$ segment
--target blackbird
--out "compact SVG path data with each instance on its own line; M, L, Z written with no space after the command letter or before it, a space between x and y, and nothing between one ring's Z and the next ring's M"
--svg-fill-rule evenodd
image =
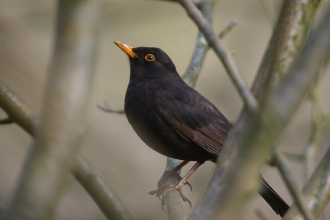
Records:
M128 55L130 66L130 77L128 86L125 97L125 112L129 122L139 137L152 149L165 156L182 160L184 161L171 171L165 172L158 183L158 196L164 198L167 193L172 190L178 190L181 196L184 201L189 201L182 193L181 188L197 168L206 161L216 162L229 131L230 123L222 113L209 101L203 96L184 82L176 71L176 68L169 56L161 49L153 47L132 47L118 41L113 42L123 51ZM278 215L283 216L289 207L286 203L270 186L260 174L259 178L263 187L259 193ZM182 179L176 172L190 161L196 161L196 163L186 175ZM174 176L180 180L178 184L166 187L162 186L163 182L170 176Z

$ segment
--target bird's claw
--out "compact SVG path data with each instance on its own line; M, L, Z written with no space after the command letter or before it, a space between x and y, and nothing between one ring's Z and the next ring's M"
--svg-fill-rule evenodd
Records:
M176 185L171 185L166 188L163 192L160 197L162 202L161 205L162 203L162 208L164 211L165 202L165 198L167 194L171 191L176 190L178 191L181 197L184 202L188 202L190 206L191 209L192 207L192 205L189 199L183 194L182 189L182 185L178 184Z
M187 181L183 184L186 185L188 185L190 187L191 193L193 190L191 184Z
M176 185L166 185L166 181L170 178L172 177L180 181L182 180L182 177L174 170L170 170L172 171L165 171L161 178L160 179L157 184L158 189L151 191L147 194L152 195L154 195L160 199L162 208L164 212L166 212L164 208L165 206L165 198L168 193L173 190L177 190L179 193L181 197L184 202L188 202L190 206L191 209L192 205L189 199L182 193L182 188L181 190L182 185L187 185L189 186L191 191L192 191L192 187L190 183L186 181L187 182L182 183L182 182Z
M166 188L163 187L166 183L167 180L172 177L178 180L179 181L183 178L176 172L178 171L172 170L168 171L165 171L160 179L157 184L158 190L158 191L163 192L163 189L167 188L165 187ZM192 187L190 183L187 180L184 184L184 185L188 185L190 188L192 192Z

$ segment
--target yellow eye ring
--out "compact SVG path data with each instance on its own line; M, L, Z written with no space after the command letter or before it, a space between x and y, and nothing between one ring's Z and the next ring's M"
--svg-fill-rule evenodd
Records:
M155 56L152 54L148 54L145 56L145 60L149 62L151 62L155 60Z

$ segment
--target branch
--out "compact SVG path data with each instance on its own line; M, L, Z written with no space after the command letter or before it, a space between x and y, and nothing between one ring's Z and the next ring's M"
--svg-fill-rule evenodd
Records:
M100 4L96 4L89 1L72 1L69 3L65 1L59 1L59 10L57 20L57 32L54 56L48 77L40 123L36 130L36 140L25 163L19 182L10 205L4 217L8 219L31 219L35 220L52 219L59 201L69 177L68 172L71 168L78 153L81 140L83 136L84 118L90 86L94 64L93 59L96 46L96 35L97 31L95 28L99 22Z
M234 84L239 92L247 107L251 112L257 112L258 104L255 98L249 89L247 85L241 75L231 54L225 47L221 42L219 38L215 33L211 25L203 16L194 3L190 0L178 0L180 4L184 7L188 14L195 23L208 41L209 45L215 52L222 62L226 70Z
M169 219L172 220L184 220L186 217L185 213L182 206L181 197L178 191L177 190L173 190L166 195L165 201ZM167 158L166 169L166 171L169 171L173 169L180 164L180 161L176 159L171 158ZM178 180L174 178L169 178L166 182L165 184L168 185L177 184Z
M15 122L19 122L20 126L27 132L33 135L33 127L34 127L36 123L35 116L30 110L26 104L12 91L4 84L0 81L0 105L3 110L4 110L11 120Z
M109 219L128 220L132 220L134 219L130 213L120 199L112 189L105 182L98 172L91 167L86 161L81 158L77 158L75 165L73 170L72 168L72 173L78 182L80 182L83 187L94 200L101 210L105 216Z
M275 163L279 170L292 196L298 207L298 208L304 217L305 220L313 220L315 219L313 215L309 209L307 207L304 202L304 198L303 197L298 189L297 182L294 178L293 175L288 167L284 157L278 149L275 149L273 156L275 161Z
M320 162L312 175L308 181L303 188L303 192L305 196L305 202L308 206L313 212L315 216L315 218L319 218L321 214L326 207L330 200L330 183L329 179L330 173L330 145L328 150ZM284 220L304 220L297 209L296 205L293 205L286 215L285 214Z
M258 116L252 116L245 109L240 117L238 122L235 127L230 133L227 139L218 162L218 166L215 171L205 194L193 211L191 215L191 219L211 219L216 216L220 219L235 219L253 192L255 187L260 168L266 160L267 155L271 152L275 142L280 135L283 129L311 86L322 63L326 58L330 49L330 15L327 13L328 17L324 19L321 25L309 39L302 54L287 76L270 95L269 101L263 105ZM271 85L267 81L271 79L276 73L272 73L264 76L265 73L261 73L254 83L254 92L258 98L262 97L262 92L266 90L264 85ZM292 16L293 11L290 12L293 8L286 7L291 1L285 1L282 11L281 16ZM277 26L282 24L280 23L286 19L279 19ZM260 89L255 89L257 84ZM273 35L278 35L275 31ZM279 43L276 47L281 46ZM245 145L249 143L248 147Z
M125 110L114 110L109 106L107 102L102 103L104 104L98 104L97 106L99 109L104 111L105 112L110 113L125 114Z

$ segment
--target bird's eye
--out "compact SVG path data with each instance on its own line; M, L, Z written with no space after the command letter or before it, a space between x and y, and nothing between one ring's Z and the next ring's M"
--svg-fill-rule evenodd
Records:
M155 60L155 56L151 54L147 54L145 57L145 60L149 62L151 62Z

